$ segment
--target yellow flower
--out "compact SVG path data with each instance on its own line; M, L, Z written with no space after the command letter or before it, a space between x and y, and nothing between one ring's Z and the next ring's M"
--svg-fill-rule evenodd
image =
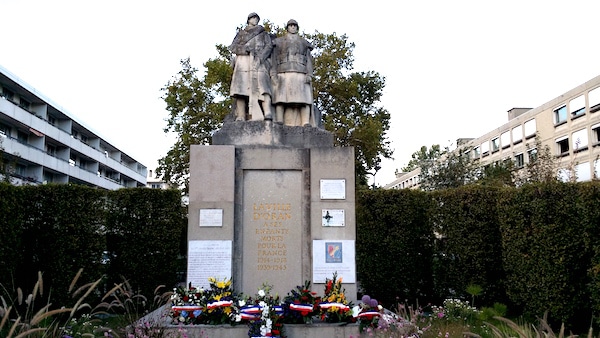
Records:
M222 289L225 288L225 282L221 281L217 282L217 287Z

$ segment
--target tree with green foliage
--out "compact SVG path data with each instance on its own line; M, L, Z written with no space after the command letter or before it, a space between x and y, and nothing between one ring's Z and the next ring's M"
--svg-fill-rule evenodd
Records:
M411 155L411 159L406 166L401 169L404 172L409 172L414 170L418 168L422 168L428 164L432 164L434 160L438 159L442 155L442 151L439 144L434 144L429 148L426 146L422 146L419 150L415 152Z
M352 72L354 44L349 42L345 35L327 34L316 32L312 34L302 34L314 47L313 53L314 61L313 95L315 99L315 108L321 112L324 128L334 134L334 142L336 146L351 146L355 148L356 183L358 187L367 187L367 175L377 171L383 158L391 158L392 152L386 133L389 129L390 113L379 104L386 79L374 71L362 72ZM223 44L217 47L218 56L204 63L204 75L200 77L197 68L193 67L189 58L181 61L182 70L162 88L163 96L169 116L164 131L176 134L176 142L164 157L160 158L156 173L166 181L187 191L189 182L189 156L190 146L194 144L212 145L212 134L220 128L231 111L231 101L229 94L232 72L230 62L231 54ZM267 20L264 25L266 30L279 35L283 34L283 29L272 27Z
M533 149L529 151L529 161L519 173L519 174L516 178L517 185L521 185L529 183L543 182L548 183L558 181L557 167L558 167L557 159L553 156L549 146L547 145L543 145L538 133L535 138L533 147L526 143L526 148Z
M402 170L405 172L420 168L419 181L420 188L424 190L434 190L451 188L455 188L475 181L478 172L476 167L468 154L471 149L465 148L460 148L456 150L450 150L448 146L441 150L440 145L436 144L428 148L424 145L417 151L413 153L409 162Z

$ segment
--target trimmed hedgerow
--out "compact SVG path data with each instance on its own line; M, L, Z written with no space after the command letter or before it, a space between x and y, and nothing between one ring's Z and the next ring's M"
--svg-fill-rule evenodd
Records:
M469 285L479 285L483 292L477 296L478 304L491 304L505 301L504 286L504 275L502 264L501 239L496 207L496 203L498 191L496 188L473 185L457 189L442 190L433 192L429 195L433 199L432 207L428 213L429 219L437 236L434 260L433 279L435 283L435 299L443 299L448 297L463 298L467 297L466 290ZM466 298L471 301L472 297Z
M372 297L389 307L397 302L413 301L425 298L432 293L432 264L433 234L428 221L427 212L431 201L426 193L413 190L377 190L373 191L358 191L357 196L357 236L356 247L357 273L361 288Z
M181 257L181 238L186 231L187 226L185 209L181 205L181 194L176 190L142 189L123 189L109 192L108 214L106 218L107 234L107 249L110 258L109 271L109 283L118 283L123 281L121 277L126 276L134 290L140 290L145 295L153 295L155 288L159 285L164 285L170 288L178 282L177 273L180 266L179 262Z
M531 318L540 317L547 310L551 321L576 324L580 321L590 323L590 303L587 272L590 267L590 230L594 225L585 223L593 219L597 220L597 216L588 217L597 207L584 200L582 192L586 189L584 184L551 183L528 185L519 189L504 191L499 200L498 215L502 237L503 263L506 274L506 291L512 303L520 308L525 315Z

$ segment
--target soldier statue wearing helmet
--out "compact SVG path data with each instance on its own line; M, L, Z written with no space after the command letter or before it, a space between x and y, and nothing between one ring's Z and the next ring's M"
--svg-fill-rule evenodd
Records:
M311 54L312 46L308 41L298 35L299 26L296 20L291 19L287 22L285 35L273 40L273 48L271 56L271 77L273 89L272 101L275 105L276 122L296 126L317 126L314 115L311 111L313 107L312 81L313 63Z
M271 100L272 90L269 73L270 66L268 60L273 46L271 36L265 31L264 27L258 24L260 17L255 13L250 13L247 18L247 27L239 30L229 48L233 55L232 59L233 75L229 94L234 98L235 121L244 121L249 116L254 120L272 119L272 109Z

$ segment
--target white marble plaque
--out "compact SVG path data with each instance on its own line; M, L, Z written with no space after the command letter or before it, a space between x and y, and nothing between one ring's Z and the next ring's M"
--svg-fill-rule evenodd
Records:
M320 191L321 199L346 199L346 184L345 179L320 179Z
M223 209L200 209L199 224L200 227L221 227L223 224Z
M188 256L187 279L187 283L193 286L206 288L210 285L208 281L208 277L213 277L219 280L227 279L231 278L232 272L232 240L192 240L188 242Z
M325 283L326 279L331 279L334 273L346 283L356 283L355 248L355 240L313 240L313 283Z
M343 209L322 209L322 227L341 227L345 226L345 213Z

